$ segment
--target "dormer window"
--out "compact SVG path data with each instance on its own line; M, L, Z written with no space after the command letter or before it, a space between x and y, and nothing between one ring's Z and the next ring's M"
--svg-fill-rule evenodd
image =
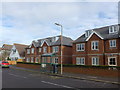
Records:
M57 41L59 37L53 37L52 40L52 42L56 42Z
M13 55L16 51L16 49L12 49L13 53Z
M119 28L119 26L110 26L109 29L109 34L113 34L118 32Z
M85 37L89 37L92 32L92 30L87 30L85 34Z

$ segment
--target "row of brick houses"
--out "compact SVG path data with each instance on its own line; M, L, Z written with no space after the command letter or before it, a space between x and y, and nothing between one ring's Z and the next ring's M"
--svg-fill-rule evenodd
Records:
M120 30L119 23L118 25L114 25L108 26L103 27L90 30L88 30L82 35L80 37L73 41L71 38L63 36L62 47L63 54L62 61L63 59L63 64L68 64L87 65L103 65L116 66L120 66ZM36 40L38 41L34 41L26 48L25 61L25 62L38 63L59 63L60 65L60 60L61 54L60 54L61 49L60 44L61 46L61 36L53 36L55 37L50 37L42 39Z
M60 56L61 46L60 48L61 42L60 44L61 40L61 36L53 36L55 37L43 38L45 39L40 39L37 41L33 41L31 45L29 45L26 49L26 62L33 62L31 63L37 62L35 63L41 62L41 60L45 63L60 63ZM72 63L72 41L74 41L70 38L62 36L64 37L62 37L63 39L62 47L63 53L63 64L70 63Z

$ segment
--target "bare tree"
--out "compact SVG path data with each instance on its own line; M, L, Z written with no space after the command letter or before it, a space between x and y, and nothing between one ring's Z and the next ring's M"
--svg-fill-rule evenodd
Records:
M6 50L5 50L1 53L0 58L2 60L7 60L8 57L9 59L9 54L11 53Z

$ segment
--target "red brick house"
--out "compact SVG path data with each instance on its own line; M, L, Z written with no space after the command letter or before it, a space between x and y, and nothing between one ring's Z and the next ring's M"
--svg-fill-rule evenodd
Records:
M38 63L59 63L59 65L61 60L60 59L61 55L60 50L61 52L61 46L60 48L61 42L60 44L61 40L60 36L56 36L54 37L50 37L42 39L36 40L38 41L33 41L32 44L27 47L26 50L25 62ZM72 42L73 40L71 38L63 36L62 51L63 51L62 55L63 53L63 64L68 64L72 63Z
M116 66L120 66L120 32L119 28L120 30L120 25L118 24L119 25L114 25L98 28L90 30L87 30L86 32L73 42L73 49L72 62L73 64L88 65L103 65Z

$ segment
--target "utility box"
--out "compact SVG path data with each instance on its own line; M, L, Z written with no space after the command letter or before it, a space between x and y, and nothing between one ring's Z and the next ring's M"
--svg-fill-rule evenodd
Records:
M53 73L56 73L57 75L58 71L58 64L53 64Z

